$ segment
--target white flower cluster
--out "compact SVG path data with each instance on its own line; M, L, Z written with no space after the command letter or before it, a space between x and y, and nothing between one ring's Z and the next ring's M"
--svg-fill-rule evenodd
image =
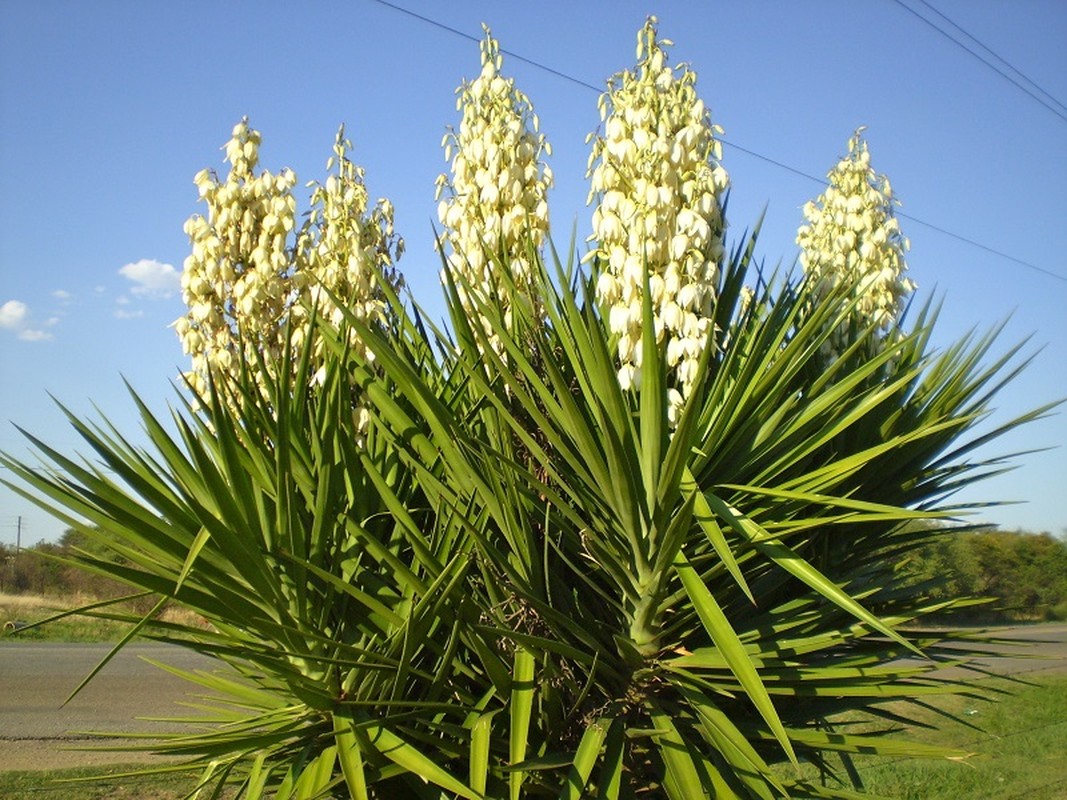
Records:
M189 311L173 324L192 363L186 378L199 396L206 394L208 376L236 382L245 364L262 384L258 360L261 355L268 369L277 364L287 344L298 350L311 333L311 310L321 319L337 325L344 315L329 295L330 291L359 318L383 324L386 306L380 281L400 284L393 266L404 245L394 234L392 206L383 199L368 213L368 197L361 170L346 157L351 145L340 130L328 168L338 168L312 195L312 210L306 223L296 231L295 175L291 170L255 175L261 136L244 119L235 128L225 148L230 171L223 183L209 170L200 171L194 180L209 210L206 217L195 215L184 225L192 246L182 274L183 297ZM322 341L313 342L314 381L321 379Z
M369 195L364 182L364 171L347 157L352 145L345 137L343 126L338 133L333 155L327 163L327 170L337 168L324 184L315 186L309 218L299 237L297 267L294 277L296 292L310 297L310 305L294 304L292 334L294 348L301 344L309 331L308 316L313 309L318 318L339 326L345 318L341 305L358 319L379 325L385 325L388 306L383 281L396 291L401 281L394 264L403 253L403 240L395 234L393 206L387 199L380 199L368 211ZM350 344L361 356L373 360L373 353L368 351L353 330ZM313 343L315 359L320 362L323 343L320 338ZM316 379L321 382L322 374L316 372Z
M647 270L657 342L666 343L666 358L671 371L669 410L672 425L693 385L700 356L708 340L725 225L720 200L730 181L721 161L720 128L710 123L710 114L695 92L696 74L684 64L672 69L666 65L668 40L657 40L656 18L650 17L638 35L636 72L625 71L613 77L599 103L604 133L590 138L594 142L588 164L591 181L590 201L600 198L593 214L593 249L586 257L600 269L596 287L599 301L607 307L610 331L618 336L619 381L624 389L640 386L642 359L642 304Z
M848 153L828 174L829 186L815 201L806 203L803 210L806 223L799 228L796 240L801 249L800 263L805 273L815 281L816 298L824 297L839 285L851 286L857 303L849 320L843 321L826 348L838 353L872 325L882 334L895 323L915 285L903 275L906 270L905 253L910 246L893 214L894 198L888 178L872 170L867 143L862 137L862 126L848 141Z
M501 77L502 59L497 42L486 27L481 47L481 73L476 79L457 88L457 109L462 113L459 132L451 131L442 139L446 161L450 161L451 176L443 174L437 179L438 216L444 228L443 239L450 251L447 256L451 268L468 283L477 302L460 286L460 300L473 318L477 303L500 304L508 325L515 300L497 270L508 269L517 293L528 302L536 304L538 293L532 289L531 252L541 249L549 227L547 193L552 184L552 172L542 159L552 153L528 98L514 86L514 80Z
M254 366L256 350L275 358L284 344L280 335L290 298L288 237L295 227L294 173L287 169L276 175L266 172L255 176L261 134L249 127L246 118L236 126L224 150L231 169L223 183L207 168L193 179L208 208L207 218L196 214L184 224L192 246L182 272L182 293L189 312L174 323L185 352L191 356L192 368L186 376L199 394L205 393L208 372L234 377L240 373L242 359Z

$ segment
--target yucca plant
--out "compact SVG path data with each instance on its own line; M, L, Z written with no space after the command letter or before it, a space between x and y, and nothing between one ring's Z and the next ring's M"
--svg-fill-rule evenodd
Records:
M938 678L938 667L966 659L959 632L924 625L953 606L896 579L898 565L929 533L918 523L954 515L949 496L1000 463L969 460L971 448L1044 412L1037 410L988 435L967 439L998 387L1016 371L1016 348L987 365L993 334L935 352L929 343L937 311L926 307L910 325L865 319L859 281L828 287L814 275L765 274L756 260L756 231L727 253L723 243L726 177L690 71L670 69L652 21L640 32L640 68L615 80L605 102L606 138L593 149L598 228L585 266L576 263L573 237L563 257L544 252L543 172L528 158L531 194L509 185L515 203L538 199L531 209L480 209L480 224L520 226L487 239L444 204L441 264L451 329L435 331L400 295L389 257L357 265L374 303L363 307L325 280L282 320L251 328L279 347L244 347L241 324L219 331L228 351L259 355L243 366L205 349L189 396L167 425L137 400L148 444L136 447L115 427L69 418L93 451L92 460L68 457L33 437L45 469L3 456L23 493L123 557L117 562L82 552L73 563L204 617L207 630L119 613L103 603L82 611L130 621L130 634L175 642L220 659L219 671L183 675L206 692L190 732L132 745L176 755L204 770L195 792L216 797L229 785L242 797L534 798L860 797L859 754L964 757L890 735L902 718L882 705L969 687ZM664 131L692 149L669 159L684 166L677 193L648 191L649 174L670 175L662 147L644 161L627 142ZM499 50L485 45L487 107L528 119L528 100L498 81ZM390 226L359 226L359 209L343 230L382 237ZM460 131L456 145L492 152ZM283 251L299 268L304 247ZM472 181L501 163L488 157ZM643 180L640 198L623 191Z
M932 660L949 633L917 632L923 617L945 607L892 584L892 570L915 541L906 523L939 515L927 506L959 486L961 468L944 468L959 453L946 453L984 406L983 387L994 373L972 369L989 342L981 342L962 362L955 351L925 364L925 327L884 353L813 385L806 377L836 319L850 312L846 296L825 303L816 315L804 318L808 287L737 307L752 246L734 253L719 288L716 318L731 325L730 347L706 351L701 384L672 431L656 369L665 371L660 351L646 335L642 389L636 394L618 386L609 332L591 299L593 284L564 269L540 284L551 324L503 325L499 317L491 335L506 346L499 358L471 346L455 356L484 410L474 423L428 396L410 397L434 431L447 489L437 502L481 508L478 541L497 635L531 657L540 681L530 701L539 712L524 732L525 750L500 753L501 767L525 756L541 769L529 780L588 794L650 790L687 798L713 789L743 796L835 796L835 792L776 776L768 762L798 754L830 770L827 753L884 752L922 754L924 749L876 736L829 732L830 720L847 710L872 710L889 697L915 698L947 687L929 678L936 661L905 666L899 659L919 651ZM865 483L856 476L895 450L907 451L913 465L907 475L886 469ZM401 362L386 359L381 366L403 388L412 376ZM887 382L882 375L891 359L899 372ZM474 499L453 495L456 485L467 485ZM829 561L829 547L849 555Z
M886 701L966 688L936 681L936 661L902 662L911 647L934 659L951 632L917 631L925 615L944 608L891 583L891 568L916 538L903 523L933 515L910 507L934 501L963 480L950 449L984 406L984 386L998 371L974 368L988 340L925 361L926 327L889 351L901 373L892 381L877 379L883 360L865 361L814 386L804 376L847 298L801 321L805 290L766 292L742 310L738 301L752 243L732 257L719 288L717 318L731 326L730 347L705 351L701 382L673 430L653 370L665 366L649 336L641 392L622 391L590 281L567 269L538 272L550 324L517 316L509 326L483 306L490 328L468 326L459 338L494 335L505 350L447 345L438 359L416 317L387 332L349 319L375 357L372 365L327 329L326 384L300 393L279 379L213 387L211 404L176 415L177 436L141 407L151 449L134 448L118 432L72 420L95 450L98 468L37 445L59 472L54 478L9 459L4 462L70 523L124 555L123 565L83 555L78 563L203 614L213 630L186 629L145 618L130 630L219 656L237 672L187 676L221 697L206 718L216 729L144 745L211 763L204 780L237 781L247 795L314 796L338 789L357 797L655 796L848 797L849 791L800 781L774 762L808 759L833 774L837 753L935 754L892 737L833 730L833 719ZM921 466L860 480L864 471L896 450ZM372 422L362 441L352 397L368 398Z

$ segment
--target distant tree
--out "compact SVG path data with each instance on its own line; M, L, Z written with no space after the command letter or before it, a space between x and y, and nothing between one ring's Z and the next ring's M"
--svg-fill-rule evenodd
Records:
M934 595L946 599L964 597L987 597L995 600L983 613L1003 620L1067 617L1067 542L1048 533L992 530L957 532L946 529L943 535L917 551L906 569L907 580L932 584Z
M125 559L99 539L86 532L68 528L57 542L41 541L30 547L23 547L18 551L7 545L0 545L0 592L15 594L35 594L64 598L106 598L128 593L127 589L118 581L72 566L71 557L88 555L99 560L121 565Z
M19 594L31 593L40 594L52 593L61 583L62 566L50 556L58 555L59 547L52 543L42 541L30 548L23 548L14 556L12 574L11 592Z
M77 553L87 553L97 558L102 558L115 563L123 563L125 558L108 546L104 538L92 535L85 531L72 528L67 528L58 542L61 553L65 555Z
M14 572L14 550L5 544L0 543L0 593L7 593L12 591L13 578Z

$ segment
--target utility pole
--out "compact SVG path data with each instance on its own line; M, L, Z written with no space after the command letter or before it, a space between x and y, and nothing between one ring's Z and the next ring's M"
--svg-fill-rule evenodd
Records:
M16 550L15 554L17 559L20 552L21 546L21 515L18 515L17 520Z

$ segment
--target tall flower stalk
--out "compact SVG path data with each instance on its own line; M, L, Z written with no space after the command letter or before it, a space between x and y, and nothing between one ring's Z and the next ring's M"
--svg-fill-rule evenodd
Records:
M336 170L324 183L316 185L311 197L312 208L297 244L297 270L293 278L297 291L306 295L309 302L293 306L293 345L298 348L310 331L309 314L314 313L334 326L342 325L346 311L360 321L379 326L386 325L389 307L387 294L399 288L403 282L395 264L403 253L404 243L394 230L394 208L388 199L379 199L372 207L364 179L365 171L347 157L353 145L345 138L343 125L338 132L332 156L327 163L327 168ZM349 332L350 344L360 357L373 361L374 355L353 332ZM313 345L315 363L321 364L324 343L318 339ZM318 382L322 381L321 368L314 375Z
M297 176L287 168L276 175L266 171L256 176L261 133L249 127L247 117L236 125L224 150L231 169L222 181L209 169L201 170L193 180L208 208L207 216L195 215L184 224L193 251L185 260L182 276L182 294L189 311L173 324L186 352L192 359L191 369L185 376L199 396L204 396L209 372L234 378L241 373L241 362L257 363L257 353L264 355L268 363L276 363L285 344L281 334L289 304L291 263L288 240L295 227L296 205L292 192Z
M869 149L860 126L848 140L848 153L828 174L828 187L818 198L805 204L803 211L806 222L799 228L796 240L801 249L800 265L814 285L814 299L819 302L835 291L845 291L854 301L847 319L841 321L826 345L828 354L838 354L873 328L875 347L897 321L916 285L906 277L905 254L910 246L894 214L895 198L888 178L875 172L871 165Z
M606 308L612 333L616 334L620 384L625 388L640 386L642 366L642 302L647 278L657 342L664 343L671 376L668 395L672 423L692 388L700 355L709 339L719 266L724 252L722 200L730 179L721 164L721 128L711 123L710 113L696 93L696 73L684 64L671 68L666 64L669 41L657 39L656 17L650 17L637 36L637 70L615 74L599 103L604 133L590 137L593 143L589 159L590 201L598 200L593 215L592 251L586 257L595 261L599 274L596 286L598 301Z
M536 303L531 260L542 247L549 229L547 194L553 180L551 169L543 160L552 150L539 128L539 122L529 98L516 87L513 79L503 77L499 45L486 26L480 48L482 70L476 79L457 88L457 110L462 113L459 129L448 132L443 141L446 160L450 162L451 175L442 174L437 178L438 217L444 227L443 238L449 266L460 279L458 289L462 303L471 318L478 318L480 308L500 306L505 324L511 325L511 307L517 302ZM490 334L490 343L499 353L499 342Z
M383 198L371 207L363 170L348 158L351 145L340 128L327 168L336 172L313 190L311 210L303 226L296 228L295 174L287 169L276 175L267 171L255 176L261 135L242 119L225 148L231 168L224 182L205 168L194 179L208 210L207 216L194 215L184 226L193 247L182 274L183 297L189 309L174 325L192 364L185 377L198 395L205 396L209 377L237 383L244 369L263 385L259 364L271 369L284 361L281 356L287 346L299 353L310 337L312 382L322 383L323 342L313 335L313 315L336 327L347 311L363 322L384 326L387 313L386 293L401 284L395 264L403 250L403 241L394 232L392 204ZM372 358L353 333L349 344L363 357Z

